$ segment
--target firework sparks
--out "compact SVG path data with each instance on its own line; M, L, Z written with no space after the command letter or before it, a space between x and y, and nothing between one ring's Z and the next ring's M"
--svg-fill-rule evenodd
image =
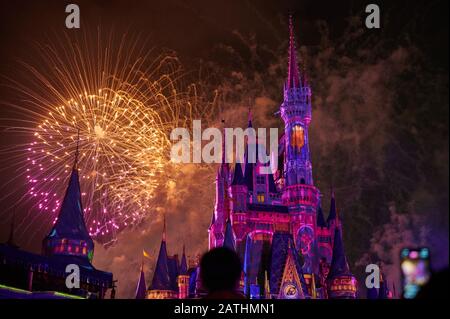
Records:
M164 178L165 168L169 164L169 134L172 127L188 126L193 118L205 118L204 111L212 108L200 107L196 87L191 85L181 92L177 80L180 75L179 63L172 55L154 59L147 66L148 54L143 54L144 47L124 36L117 46L111 37L104 43L98 34L94 42L85 35L74 42L68 38L58 43L71 43L67 45L41 47L41 69L29 64L23 64L33 78L25 83L10 79L15 89L25 96L24 104L12 106L21 113L23 126L8 127L9 132L20 133L32 139L26 146L5 151L14 161L13 166L20 167L22 173L15 178L24 178L28 184L27 197L33 205L25 230L39 221L45 220L44 225L55 222L74 160L75 150L79 144L78 165L86 223L91 235L99 241L106 243L111 242L121 229L139 222L152 211L152 202L155 190Z
M68 176L74 159L74 150L78 141L77 130L79 130L79 168L85 214L91 235L95 237L103 236L127 224L132 224L147 213L154 189L158 186L157 176L163 172L165 155L168 143L166 135L157 113L151 109L146 109L142 103L116 92L104 90L95 95L81 95L76 99L69 100L66 104L55 108L37 128L34 134L36 140L29 146L28 169L30 173L27 177L30 186L29 194L37 198L38 209L45 211L49 211L53 214L58 212L61 201L61 194L52 189L52 185L59 184L60 177Z

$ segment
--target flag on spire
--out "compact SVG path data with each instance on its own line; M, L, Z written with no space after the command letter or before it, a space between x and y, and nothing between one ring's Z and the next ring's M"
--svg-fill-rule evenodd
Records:
M151 259L149 258L151 258L150 254L148 254L143 248L143 257Z

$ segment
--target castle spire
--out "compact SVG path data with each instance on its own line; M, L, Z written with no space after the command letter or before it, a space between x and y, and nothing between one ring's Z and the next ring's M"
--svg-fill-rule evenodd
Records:
M316 223L317 221L317 226L323 228L327 227L327 224L324 217L322 208L320 202L319 203L317 211L317 218Z
M298 67L296 51L295 40L293 21L292 15L289 15L289 29L290 37L289 42L289 50L288 71L288 75L285 88L288 90L294 88L300 88L300 75Z
M157 260L151 285L149 290L171 290L171 281L169 272L167 248L166 247L166 226L165 215L164 213L163 229L162 238L159 252Z
M335 221L337 225L337 223L338 219L336 205L335 194L334 189L335 188L331 187L331 198L330 209L329 214L327 220L328 226L333 221Z
M340 227L334 227L334 240L332 258L329 273L327 277L327 289L329 298L334 299L352 299L356 298L357 286L356 278L351 274L345 253L343 240ZM345 281L345 286L341 283Z
M76 170L78 169L78 165L79 149L80 134L80 130L78 127L77 135L77 139L75 155L73 169Z
M344 275L349 275L350 273L349 266L346 257L344 249L344 245L341 233L340 228L336 227L334 233L334 239L332 259L330 267L330 271L328 277L329 278L333 278Z
M228 248L234 251L235 250L235 246L234 239L233 231L230 218L228 218L226 224L224 237L223 246L224 247Z
M139 279L136 290L135 299L145 299L147 294L146 283L145 283L144 264L143 260L142 258L140 273Z
M180 266L180 275L186 275L188 270L187 261L185 251L185 246L183 243L183 251Z

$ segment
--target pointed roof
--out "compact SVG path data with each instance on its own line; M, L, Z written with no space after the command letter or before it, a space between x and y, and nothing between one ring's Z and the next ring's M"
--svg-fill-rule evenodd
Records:
M178 255L174 255L172 256L168 256L168 268L170 280L170 290L174 291L178 291L178 287L177 278L179 274L179 264Z
M288 74L285 87L286 89L299 88L300 86L300 75L298 67L296 51L294 31L292 15L289 15L289 31L290 35L289 46L289 51L288 70Z
M299 258L297 252L293 246L293 242L290 240L288 243L288 251L282 277L281 283L283 284L286 280L290 280L291 274L293 280L297 286L299 290L299 294L298 294L297 298L305 298L305 296L309 295L306 287L306 283L303 279L302 281L303 275L301 270L301 266L299 266ZM283 294L283 291L280 291L279 294Z
M149 290L171 290L171 283L168 265L168 258L165 240L162 239L159 252L151 285Z
M180 266L180 275L186 275L188 270L187 262L185 252L185 245L183 245L183 251Z
M341 233L340 227L336 227L335 229L332 259L328 276L331 279L343 275L351 275L348 263L346 257L344 249L344 245Z
M159 252L156 264L152 281L151 285L149 290L172 290L171 269L173 265L167 253L166 240L166 220L164 214L163 221L163 227L162 238Z
M285 232L275 232L273 236L271 251L270 270L270 276L269 280L270 292L272 294L278 294L281 287L283 276L285 272L288 260L294 264L304 295L308 295L306 282L303 275L302 264L302 259L295 247L291 233Z
M329 215L328 216L327 221L328 225L332 220L336 220L337 216L336 203L335 198L335 194L333 189L331 192L331 199Z
M83 240L89 243L93 246L93 242L87 230L84 219L78 171L75 164L71 174L68 185L57 220L46 239L59 238L63 238Z
M224 239L223 243L223 247L229 248L230 249L234 251L235 249L234 237L231 222L229 217L227 220L225 231Z
M324 217L321 205L319 204L317 211L317 226L323 228L327 227L327 224Z
M146 295L147 295L146 291L147 291L146 287L144 270L143 267L143 262L141 266L141 267L139 280L137 286L135 295L135 299L146 299Z

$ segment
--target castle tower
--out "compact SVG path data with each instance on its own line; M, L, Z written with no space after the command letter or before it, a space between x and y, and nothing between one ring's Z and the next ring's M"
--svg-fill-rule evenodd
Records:
M313 185L312 168L310 157L308 129L311 119L311 91L305 76L302 77L299 71L297 62L292 17L289 18L289 30L290 36L288 66L288 73L284 88L284 100L279 109L285 126L284 137L284 186L282 196L283 204L289 206L290 218L290 226L296 246L304 259L303 270L305 275L313 273L314 263L314 253L316 242L316 231L317 209L319 202L319 190Z
M94 247L94 243L87 230L84 219L77 164L78 158L78 145L74 163L70 178L57 220L53 226L49 234L44 238L42 248L43 254L47 256L58 255L66 255L83 257L92 262Z
M189 278L187 262L185 252L185 247L183 244L183 252L180 265L180 271L177 279L178 287L178 298L181 299L185 299L189 297Z
M308 131L311 120L311 91L309 86L306 81L306 77L301 78L298 68L292 19L290 16L289 23L290 40L289 49L288 73L284 88L284 100L280 109L282 118L285 124L286 153L285 164L285 186L293 186L301 184L313 185L312 168L310 157Z

